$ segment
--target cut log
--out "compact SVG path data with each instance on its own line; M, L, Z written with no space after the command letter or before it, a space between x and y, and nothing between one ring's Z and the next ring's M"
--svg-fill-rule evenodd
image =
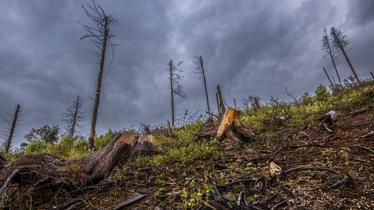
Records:
M244 126L240 120L240 112L237 110L233 108L229 107L227 107L221 121L216 133L216 137L217 139L221 139L225 137L232 140L240 141L244 141L246 142L252 140L255 136L255 130L252 128Z

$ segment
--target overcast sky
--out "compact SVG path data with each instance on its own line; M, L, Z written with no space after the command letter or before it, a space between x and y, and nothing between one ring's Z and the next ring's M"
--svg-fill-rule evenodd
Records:
M165 122L170 115L167 63L172 58L175 62L183 61L184 77L182 81L187 97L183 99L177 98L177 110L178 118L182 117L185 110L204 112L205 106L202 85L194 71L192 56L199 55L204 57L207 74L210 101L215 102L214 91L217 83L221 84L226 102L230 105L234 96L240 104L247 95L259 95L265 102L271 96L287 99L284 90L285 86L296 96L312 91L321 83L329 84L320 68L324 66L333 74L331 62L323 57L320 40L324 27L336 26L345 32L350 42L349 51L353 63L362 78L368 78L370 71L374 71L374 0L336 0L332 1L320 0L242 0L195 0L182 1L172 0L133 0L119 1L111 0L101 1L96 1L119 21L113 29L113 33L118 36L112 40L116 43L114 63L104 71L103 89L97 126L98 134L110 128L116 130L132 127L138 128L140 122L156 124ZM15 136L15 147L24 141L23 136L32 128L39 127L44 124L64 126L62 122L63 113L78 94L84 101L85 122L83 127L79 129L79 134L87 136L97 73L97 60L90 54L91 42L79 39L84 33L77 21L84 23L88 21L80 7L89 0L52 1L48 0L2 0L0 7L0 114L12 113L17 103L21 104L21 120ZM339 69L344 76L350 74L344 59L340 56L338 62ZM8 126L3 121L0 125L0 133ZM212 110L216 110L214 102Z

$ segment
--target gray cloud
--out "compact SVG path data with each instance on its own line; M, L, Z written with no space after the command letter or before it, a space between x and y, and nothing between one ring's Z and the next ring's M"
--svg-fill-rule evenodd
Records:
M176 61L183 60L184 82L187 99L177 99L179 117L185 109L203 112L205 108L201 83L193 72L192 56L203 55L206 65L211 102L214 104L214 90L217 83L221 84L228 104L232 103L231 97L235 97L240 101L248 95L259 95L265 100L272 95L285 100L284 87L288 87L295 95L300 95L304 92L311 91L320 83L328 84L320 68L324 65L332 74L332 67L328 59L323 59L320 41L323 27L337 26L345 32L350 42L352 61L362 77L367 77L373 65L372 61L374 37L373 4L372 0L348 1L326 1L322 0L290 1L243 1L171 1L167 0L151 1L115 1L97 1L120 22L113 29L117 37L113 40L117 44L114 62L104 73L103 94L99 112L98 131L103 133L107 128L120 129L143 123L163 123L169 118L169 101L166 65L171 58ZM3 29L0 33L0 113L12 112L17 102L22 104L21 124L17 131L15 144L22 142L24 134L33 127L37 127L43 124L58 124L63 127L61 120L64 109L72 102L76 95L82 96L85 102L86 125L79 130L82 135L87 134L97 71L96 59L89 52L91 43L78 39L84 34L76 20L87 24L87 19L79 6L90 1L65 1L51 2L46 0L18 1L5 0L0 8L0 23ZM337 63L344 76L349 75L349 70L341 57ZM7 125L0 123L0 129L4 129Z

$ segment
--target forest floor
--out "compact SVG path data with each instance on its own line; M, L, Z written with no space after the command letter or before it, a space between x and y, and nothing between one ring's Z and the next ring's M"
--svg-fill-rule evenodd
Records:
M374 113L372 109L368 112L354 115L347 113L340 113L331 133L322 128L318 122L300 127L284 127L275 131L271 131L261 134L253 144L240 143L228 140L206 144L212 144L219 154L212 153L212 158L208 155L185 161L175 161L159 164L146 165L131 163L115 173L117 180L115 186L98 194L82 203L85 207L95 209L110 208L137 193L146 194L145 198L138 202L131 205L131 209L176 209L180 208L199 209L325 209L374 209L374 135L369 133L374 131ZM277 176L271 176L269 172L269 165L272 161L283 170Z

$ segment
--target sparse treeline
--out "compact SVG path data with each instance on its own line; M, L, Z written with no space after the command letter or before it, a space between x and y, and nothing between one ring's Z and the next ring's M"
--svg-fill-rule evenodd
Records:
M339 53L343 56L347 63L350 69L352 74L347 78L355 84L360 84L361 80L348 55L346 49L349 43L345 34L340 30L332 26L329 33L324 29L324 33L322 37L322 47L326 54L324 55L329 57L331 61L338 79L340 87L344 86L343 85L340 74L338 70L336 62L337 58L337 53ZM330 83L332 89L336 89L338 85L334 83L334 78L328 74L327 70L323 66L323 70Z

